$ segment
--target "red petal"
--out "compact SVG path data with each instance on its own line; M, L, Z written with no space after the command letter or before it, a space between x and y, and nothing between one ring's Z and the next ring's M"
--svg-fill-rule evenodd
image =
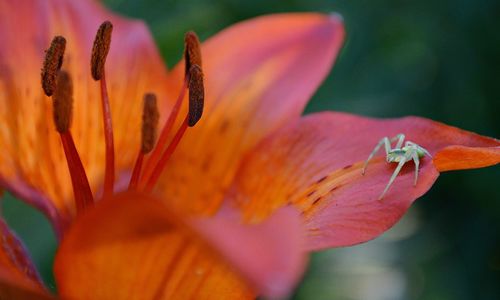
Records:
M261 219L277 208L291 202L302 210L308 232L308 249L315 249L351 245L372 239L391 227L401 218L413 201L425 193L432 185L439 174L429 157L422 158L417 186L413 186L414 166L412 162L406 165L382 200L378 200L396 166L385 162L383 150L371 161L365 175L361 175L361 169L370 152L382 137L404 133L407 139L420 145L434 155L441 166L447 166L442 162L454 160L453 168L466 167L480 167L500 162L498 154L499 141L422 118L408 117L399 119L377 120L340 113L322 113L308 116L280 130L260 144L252 154L248 156L238 173L229 198L242 208L245 219L249 221ZM450 155L456 147L462 151L468 149L467 155Z
M79 217L66 235L56 256L55 273L58 288L62 297L73 299L137 299L165 298L170 299L249 299L255 296L237 274L241 274L268 296L280 296L290 291L302 270L304 256L299 243L299 227L297 216L286 212L278 214L267 223L257 226L242 226L228 220L209 219L195 221L195 228L180 219L170 211L157 199L133 193L124 194L112 199L105 199ZM267 232L281 225L288 227L286 236L276 239L276 233Z
M339 17L310 13L302 14L282 14L261 17L234 25L206 41L202 46L203 66L206 87L205 110L199 123L193 128L188 130L176 151L163 177L161 191L178 206L198 211L213 212L221 202L225 190L231 182L243 154L259 142L263 137L292 119L299 117L305 105L329 71L341 47L344 35L343 25ZM180 87L184 73L182 61L174 70L171 76L178 79L176 86Z

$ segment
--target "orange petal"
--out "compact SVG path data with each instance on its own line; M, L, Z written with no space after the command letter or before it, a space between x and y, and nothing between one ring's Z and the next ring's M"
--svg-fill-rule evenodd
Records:
M43 94L40 81L40 71L45 51L54 35L63 35L68 40L63 66L73 77L75 94L74 113L72 133L95 193L104 174L104 140L103 136L99 84L90 78L90 55L95 34L100 23L109 19L114 25L111 48L106 65L107 79L112 111L115 141L117 172L131 166L140 145L141 100L144 92L155 92L162 100L166 94L163 84L166 77L166 72L149 32L142 22L128 20L109 13L96 1L42 0L11 1L0 0L0 104L0 121L4 129L0 132L0 177L9 190L33 189L38 198L50 199L53 203L41 205L48 216L54 218L53 205L59 210L62 219L68 219L75 210L70 179L60 140L53 126L51 100ZM28 198L27 202L38 202ZM59 221L52 219L55 224Z
M302 113L304 106L329 72L342 44L344 34L342 22L339 17L310 13L303 14L283 14L261 17L240 23L225 30L202 44L203 70L205 77L205 110L199 123L193 128L188 130L176 151L163 177L160 190L179 207L186 206L195 211L213 212L218 206L226 189L231 182L243 154L250 149L266 135ZM170 76L177 80L176 86L180 87L184 73L182 61Z
M23 245L18 239L10 230L4 220L0 218L0 240L1 244L0 251L0 299L50 299L52 298L45 289L37 272Z
M296 214L285 212L278 214L267 223L257 226L242 226L228 220L196 220L193 227L181 220L156 199L138 194L123 194L115 198L104 200L78 218L65 237L56 255L55 274L59 292L63 298L76 299L215 299L249 299L256 296L238 274L244 275L259 290L269 296L281 296L293 286L302 270L304 256L298 241L299 222ZM274 226L285 226L285 236L279 237Z
M395 224L403 215L415 199L421 196L433 185L439 174L430 157L420 158L420 170L417 185L413 187L414 171L413 162L409 162L398 176L382 200L378 200L395 169L395 164L387 164L383 148L369 164L365 175L360 174L363 164L379 140L385 136L392 137L400 133L405 134L407 140L412 141L427 149L436 158L437 166L443 169L445 158L448 162L453 158L457 159L453 167L481 167L498 163L499 159L497 150L500 145L499 141L425 119L416 117L380 120L365 118L342 113L322 113L308 116L280 130L261 143L246 159L238 173L228 199L240 207L246 220L250 222L258 221L285 204L291 203L302 210L308 232L308 249L315 249L351 245L373 239ZM467 155L460 157L450 150L457 148L464 154L463 149L468 149Z
M449 146L438 152L434 158L433 162L439 172L454 170L479 168L494 165L500 163L500 147L482 148L478 148L462 146Z

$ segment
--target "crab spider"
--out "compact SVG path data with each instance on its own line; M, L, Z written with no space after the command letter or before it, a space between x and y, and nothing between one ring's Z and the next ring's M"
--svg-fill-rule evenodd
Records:
M415 165L414 187L417 184L419 168L420 158L422 158L426 155L432 157L427 150L417 144L410 141L404 142L405 138L405 134L399 134L390 139L387 137L382 138L371 153L363 166L362 173L364 175L369 162L384 144L386 155L386 160L388 163L397 162L398 164L386 187L378 199L381 200L388 190L406 162L413 160ZM391 146L395 142L397 143L393 149Z

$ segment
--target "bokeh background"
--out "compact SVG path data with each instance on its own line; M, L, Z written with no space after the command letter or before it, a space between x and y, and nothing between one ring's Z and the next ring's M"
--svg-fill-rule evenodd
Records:
M317 0L251 1L223 0L214 1L160 0L104 0L105 4L116 11L134 18L141 18L149 25L167 64L171 67L181 56L183 35L188 30L195 30L203 40L235 22L268 13L295 11L339 12L345 19L347 41L333 70L308 107L306 113L324 110L336 110L377 117L394 117L408 115L424 116L486 135L500 138L500 0L364 0L324 1ZM378 239L356 247L330 250L314 254L310 267L302 283L295 292L294 299L500 299L500 167L443 174L431 191L419 200L399 224ZM43 216L8 196L3 203L3 213L19 235L24 239L45 279L52 286L51 264L55 249L55 240Z

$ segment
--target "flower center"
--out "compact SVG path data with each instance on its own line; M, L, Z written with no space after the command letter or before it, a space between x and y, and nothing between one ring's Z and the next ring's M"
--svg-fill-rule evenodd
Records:
M185 37L185 47L184 56L186 69L183 84L173 108L164 125L156 145L156 134L159 117L156 95L149 93L144 96L144 104L142 122L142 140L129 185L129 190L151 191L159 180L161 174L181 140L188 127L192 127L198 122L202 115L204 103L204 90L201 54L199 40L194 32L188 32ZM65 37L57 36L53 40L46 54L42 70L42 87L46 95L52 97L54 121L62 143L70 175L78 214L95 202L85 170L79 155L70 130L72 117L73 95L73 84L70 74L62 68L66 42ZM105 147L105 172L103 188L103 198L112 195L114 187L115 175L115 164L113 134L111 110L106 82L105 62L110 48L113 25L109 21L105 21L98 29L93 46L91 60L91 73L94 80L99 81L100 85L104 129ZM184 120L173 136L172 140L168 139L178 116L186 91L189 91L189 108Z

